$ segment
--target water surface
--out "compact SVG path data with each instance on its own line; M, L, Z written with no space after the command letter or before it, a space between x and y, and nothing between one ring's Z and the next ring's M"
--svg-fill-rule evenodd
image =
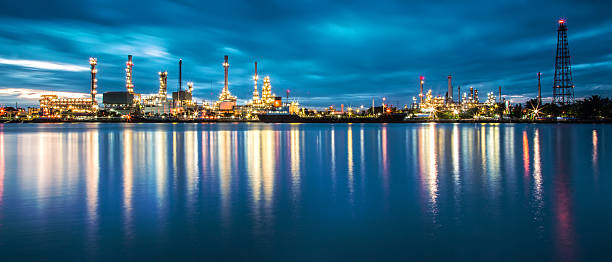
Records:
M10 124L0 125L0 260L62 260L66 261L127 259L222 260L226 259L257 260L267 259L313 261L326 260L521 260L612 260L610 237L612 233L612 142L610 125L530 124L244 124Z

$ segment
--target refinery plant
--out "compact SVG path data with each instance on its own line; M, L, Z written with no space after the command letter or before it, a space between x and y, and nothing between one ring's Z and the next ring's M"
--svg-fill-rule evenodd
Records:
M137 93L133 80L134 64L132 55L128 55L125 67L125 90L107 91L102 94L102 105L95 99L98 92L97 77L98 60L93 57L89 59L90 71L90 96L86 98L65 98L54 95L41 95L39 107L24 109L8 107L0 108L0 119L11 121L187 121L251 121L274 122L401 122L443 120L515 121L519 120L568 119L596 115L601 119L612 118L612 102L608 99L598 102L611 108L602 108L600 113L580 112L588 100L576 101L574 97L574 90L567 36L566 20L558 20L555 71L551 103L543 104L542 99L541 73L537 72L537 96L523 105L514 104L503 96L502 87L498 85L496 92L488 92L482 100L479 95L479 90L470 86L462 90L461 86L454 87L452 74L447 77L448 84L445 95L434 95L431 89L425 92L426 80L424 76L418 77L418 88L410 101L402 106L387 103L386 98L378 99L373 98L371 108L346 106L341 104L339 109L332 105L322 110L301 108L297 101L289 101L289 90L285 100L273 93L270 76L264 76L260 92L258 64L254 61L253 86L252 98L242 105L238 104L238 98L230 93L229 80L229 57L225 55L222 65L224 72L224 85L217 99L210 103L203 101L197 102L193 96L194 82L187 82L187 88L183 88L182 73L182 58L178 62L178 89L168 97L168 71L158 72L159 88L158 93L145 95Z
M245 105L238 105L236 96L232 95L229 88L229 58L226 54L222 65L224 69L224 85L217 100L212 103L202 102L198 103L193 96L194 82L187 82L187 89L183 89L182 70L182 58L178 62L178 90L170 93L172 97L168 98L168 71L159 71L159 89L157 93L149 95L145 95L135 92L133 77L134 64L132 55L128 55L125 68L125 91L107 91L102 94L102 106L100 107L96 98L98 89L97 82L97 58L90 58L91 74L90 97L86 98L62 98L55 95L41 95L39 110L30 110L30 118L35 117L40 120L67 119L97 120L101 121L108 120L176 121L186 120L191 121L237 120L252 121L257 120L257 115L271 111L280 111L284 109L294 113L298 113L298 102L283 102L281 97L276 96L272 91L271 81L269 76L264 77L260 98L258 87L257 61L255 63L253 98Z

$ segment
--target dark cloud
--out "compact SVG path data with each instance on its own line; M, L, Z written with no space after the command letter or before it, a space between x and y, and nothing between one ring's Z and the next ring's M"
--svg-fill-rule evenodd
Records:
M28 1L0 3L0 59L38 61L65 65L86 66L89 56L97 57L99 62L99 84L101 92L124 89L124 65L127 54L134 54L134 82L137 93L154 93L157 89L157 71L169 70L169 89L177 87L177 59L184 58L184 80L195 82L196 97L209 100L216 98L223 81L222 59L225 54L230 56L231 91L242 99L248 99L252 91L252 62L258 61L261 74L270 75L274 91L282 95L287 89L305 105L322 106L332 103L369 104L372 97L385 96L402 104L409 103L416 93L419 75L426 75L426 87L442 95L445 90L447 74L452 74L455 85L479 87L483 94L503 85L504 93L514 95L518 98L533 96L537 85L536 72L543 72L544 94L551 93L556 37L556 22L560 17L568 20L570 45L577 96L595 94L612 96L612 47L612 20L609 16L612 5L605 1L384 1L161 1ZM17 88L74 92L88 92L89 73L56 69L29 67L0 63L0 88Z

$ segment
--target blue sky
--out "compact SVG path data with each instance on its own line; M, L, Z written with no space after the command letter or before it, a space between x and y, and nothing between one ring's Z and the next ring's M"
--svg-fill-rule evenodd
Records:
M481 94L496 90L499 85L517 102L536 95L537 72L543 72L543 96L552 96L557 22L561 17L567 20L576 96L594 94L612 97L612 3L605 1L402 1L166 1L61 0L57 1L3 1L0 5L0 104L36 104L40 93L52 92L68 96L78 96L89 91L88 58L98 58L99 92L125 90L124 66L128 54L134 55L134 91L145 94L158 92L157 71L168 70L168 90L177 89L179 57L183 59L183 80L194 82L194 95L199 99L214 100L223 86L223 55L230 56L230 91L242 100L248 100L252 92L253 62L258 60L260 75L270 75L274 93L284 96L286 89L305 106L370 104L372 98L386 96L392 104L407 104L417 92L419 75L426 76L426 88L444 96L448 74L453 75L454 86L479 88Z

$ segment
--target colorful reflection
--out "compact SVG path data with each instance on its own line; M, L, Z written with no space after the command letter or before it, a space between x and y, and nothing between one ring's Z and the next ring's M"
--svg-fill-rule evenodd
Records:
M434 215L433 219L435 220L435 217L438 212L437 202L438 200L438 166L436 144L437 137L436 124L429 124L419 129L419 141L418 145L419 149L419 169L420 179L423 187L422 191L428 194L426 198L429 206L428 211Z
M522 140L523 142L523 161L524 175L525 177L529 176L530 159L529 150L529 142L527 132L525 129L523 132Z
M592 157L593 167L596 175L598 172L597 164L598 162L598 135L597 130L594 129L592 132L592 145L593 149L592 153Z
M4 137L3 126L0 126L0 208L2 208L3 204L4 186L5 168L6 170L5 163L5 157L4 150L5 146L4 145ZM0 214L0 219L2 218L1 215L3 214ZM2 226L1 222L0 224L0 228Z
M357 232L370 243L378 239L403 239L425 250L451 238L457 249L474 251L474 243L484 250L501 250L505 254L520 252L578 258L588 221L573 209L582 205L597 205L602 217L592 223L601 223L610 212L602 188L607 188L608 180L585 175L609 168L603 148L609 147L601 129L584 125L556 127L552 126L426 123L394 125L361 124L309 125L216 124L52 125L20 130L0 126L0 249L6 246L16 250L28 243L52 243L51 239L68 239L76 252L99 254L108 249L132 252L132 247L171 243L176 250L202 245L210 250L232 250L252 244L258 250L274 249L291 239L322 250L316 239L355 239L349 232ZM481 239L494 239L500 235L525 244L521 248L485 243ZM599 224L597 228L607 231L607 225ZM572 141L570 137L580 137L584 141ZM71 232L62 236L56 232Z
M133 183L133 173L134 169L133 164L134 164L133 153L133 134L132 129L127 129L123 134L122 142L123 148L123 156L122 160L123 164L123 171L122 175L123 181L123 207L124 229L125 234L126 238L130 238L132 236L133 210L132 202L133 196L132 197Z

